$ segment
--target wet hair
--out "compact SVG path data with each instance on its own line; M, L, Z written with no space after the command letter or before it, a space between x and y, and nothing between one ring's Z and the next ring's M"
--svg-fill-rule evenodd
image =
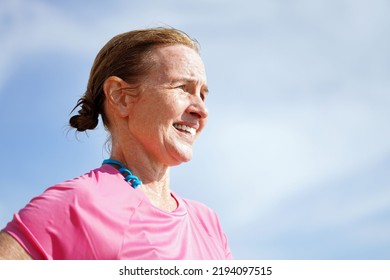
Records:
M153 65L153 61L151 55L153 48L161 46L181 44L189 47L198 52L199 52L199 45L197 41L191 38L185 33L177 29L160 27L162 28L155 28L138 30L127 32L114 37L100 50L95 59L90 74L86 91L78 101L72 112L74 112L80 106L78 113L70 118L69 122L70 126L80 132L95 129L98 124L100 114L106 128L109 128L109 121L104 110L105 95L103 91L104 82L111 76L117 76L132 85L139 85L143 77L147 75Z

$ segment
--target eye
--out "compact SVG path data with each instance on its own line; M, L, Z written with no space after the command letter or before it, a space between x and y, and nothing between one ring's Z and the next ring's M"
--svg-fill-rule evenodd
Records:
M205 89L200 91L200 96L203 102L204 100L204 103L207 97L209 92L207 88Z
M186 90L186 85L180 85L175 87L176 89L180 89L184 91Z

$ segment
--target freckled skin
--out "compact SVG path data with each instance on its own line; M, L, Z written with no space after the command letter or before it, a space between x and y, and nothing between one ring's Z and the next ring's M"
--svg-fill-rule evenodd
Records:
M207 85L205 69L201 58L194 50L182 45L159 47L154 54L156 64L144 81L141 87L141 92L129 117L129 129L132 134L142 144L146 151L162 164L172 166L188 161L192 158L192 145L207 122L207 109L204 103L204 99L207 92ZM184 123L193 125L198 129L195 136L178 130L172 125L175 123Z
M12 236L5 232L0 231L0 260L31 260L32 258Z

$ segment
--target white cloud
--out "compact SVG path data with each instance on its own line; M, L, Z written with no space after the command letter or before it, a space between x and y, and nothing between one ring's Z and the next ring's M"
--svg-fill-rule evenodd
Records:
M341 177L355 173L362 169L371 167L390 154L390 130L384 129L390 116L388 112L389 99L382 95L382 103L378 105L378 100L373 101L373 95L362 95L352 96L346 93L338 95L318 97L303 105L290 107L286 103L278 114L265 116L260 119L253 119L243 116L238 120L225 115L223 119L219 119L213 139L219 139L214 145L215 153L220 155L215 165L218 178L224 178L229 174L221 189L226 194L236 198L237 205L235 209L237 216L247 218L239 220L243 223L253 222L268 214L272 208L288 196L305 190L325 181L336 180ZM368 210L360 204L362 211ZM226 186L231 186L227 192ZM244 195L240 189L245 189Z
M2 25L1 39L0 66L0 89L11 75L16 71L19 64L26 56L32 55L37 52L42 53L50 51L58 52L80 50L79 42L84 32L80 29L80 25L75 22L55 8L41 2L15 0L17 1L5 1L0 12L0 18L3 18Z

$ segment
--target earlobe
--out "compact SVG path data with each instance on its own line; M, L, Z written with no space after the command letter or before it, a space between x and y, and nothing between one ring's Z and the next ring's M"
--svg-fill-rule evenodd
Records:
M127 117L129 110L129 104L126 91L122 89L126 88L126 82L120 78L116 76L111 76L105 80L103 87L103 90L109 105L111 107L118 113L123 117Z

